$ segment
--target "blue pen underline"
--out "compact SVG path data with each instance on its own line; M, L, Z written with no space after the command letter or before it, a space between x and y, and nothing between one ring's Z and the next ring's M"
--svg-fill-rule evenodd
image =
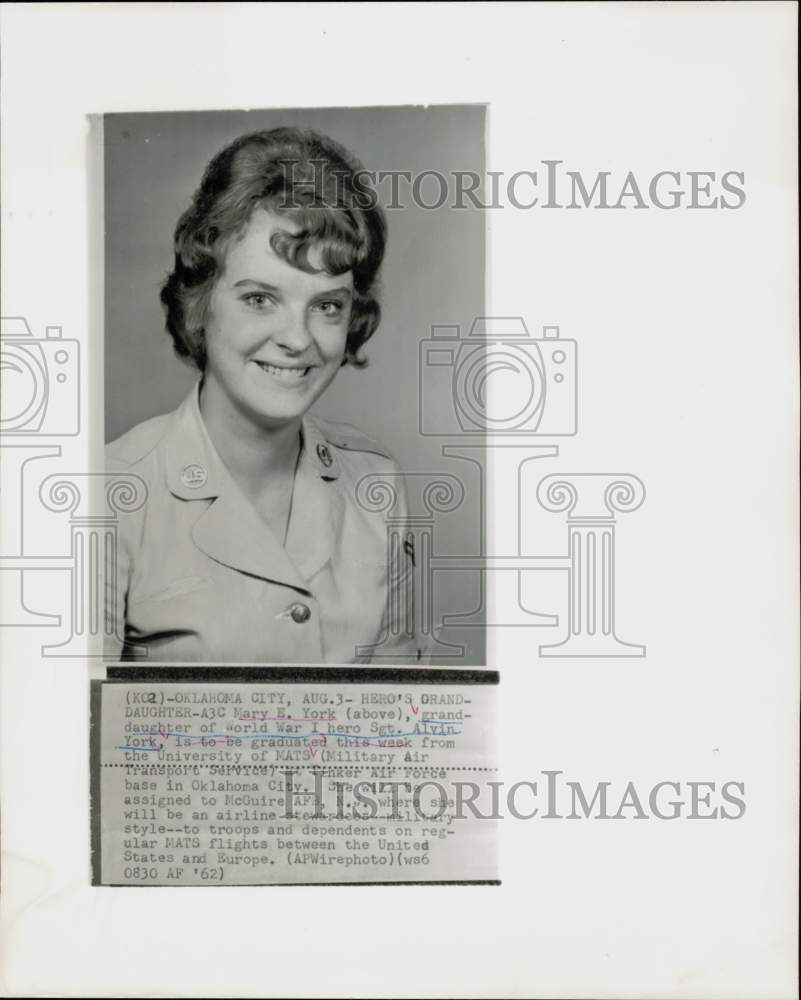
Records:
M179 737L189 740L211 741L219 739L223 740L248 739L304 740L315 737L341 737L358 740L391 740L420 735L437 736L448 736L461 735L461 731L442 733L422 733L418 731L403 733L396 733L377 736L376 734L365 735L333 731L326 733L315 732L304 734L272 734L268 733L248 734L203 734L199 735L159 730L155 732L133 732L133 736L144 736ZM159 752L164 747L153 747L118 745L114 749L147 752ZM436 720L421 720L422 725L449 725L449 723Z

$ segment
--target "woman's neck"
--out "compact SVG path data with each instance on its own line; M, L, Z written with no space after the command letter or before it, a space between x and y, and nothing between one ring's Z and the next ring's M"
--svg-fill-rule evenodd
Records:
M200 386L200 409L207 432L218 454L232 476L249 495L256 496L277 481L292 477L296 467L300 445L301 418L275 427L262 426L234 407L211 387Z

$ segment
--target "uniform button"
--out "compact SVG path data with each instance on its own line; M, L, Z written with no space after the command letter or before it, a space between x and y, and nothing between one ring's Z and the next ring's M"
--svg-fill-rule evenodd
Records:
M290 610L290 615L294 622L299 624L307 622L311 616L311 611L309 607L302 603L295 603Z
M330 451L326 445L318 442L317 447L317 454L320 461L326 468L330 468L333 462L333 460Z

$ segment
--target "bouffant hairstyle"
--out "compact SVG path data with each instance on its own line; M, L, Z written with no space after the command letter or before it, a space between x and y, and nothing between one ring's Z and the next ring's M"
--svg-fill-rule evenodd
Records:
M278 230L271 237L272 250L290 265L310 273L318 270L309 264L309 251L316 249L325 272L334 276L352 271L354 290L344 363L363 366L359 351L377 328L381 316L375 287L386 244L386 221L367 172L349 151L323 134L291 128L278 128L244 135L220 151L209 163L191 204L178 221L174 236L175 264L160 293L176 354L192 360L202 372L206 365L205 324L211 294L230 245L242 235L255 209L261 208L294 222L295 233Z

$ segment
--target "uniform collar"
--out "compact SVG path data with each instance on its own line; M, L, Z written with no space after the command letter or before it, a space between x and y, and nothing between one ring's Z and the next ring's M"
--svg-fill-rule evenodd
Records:
M165 442L166 476L169 489L177 497L185 501L214 500L202 510L192 530L193 540L199 548L216 561L246 573L308 591L308 581L330 558L342 524L344 505L341 491L332 484L341 474L335 450L330 446L313 418L306 416L302 424L302 448L296 472L288 536L285 548L263 522L231 476L210 440L199 411L199 381L175 413Z
M169 489L177 497L187 500L209 499L218 496L229 484L230 476L210 439L200 412L199 401L199 381L175 412L166 442L167 462L166 472ZM327 481L337 480L341 471L335 448L330 445L313 417L306 415L302 422L302 447L298 472L309 473Z
M302 427L303 441L303 453L300 461L307 461L316 474L324 480L334 480L339 478L341 470L336 451L327 440L313 417L306 415L303 419Z

